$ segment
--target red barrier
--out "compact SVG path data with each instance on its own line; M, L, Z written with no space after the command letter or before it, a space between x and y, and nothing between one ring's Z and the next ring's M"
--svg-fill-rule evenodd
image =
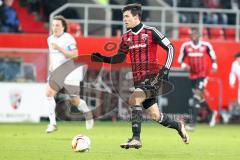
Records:
M235 53L239 51L239 43L233 42L212 42L213 48L215 49L219 66L219 71L215 74L210 73L210 77L222 80L222 87L223 95L222 94L223 101L223 106L225 109L229 102L237 98L237 91L235 88L234 90L229 87L229 83L228 79L231 65ZM11 34L0 34L0 47L17 48L48 48L46 40L48 35L34 34L33 35L29 34L21 34L17 35ZM118 48L118 44L116 47L113 43L118 43L120 39L114 38L103 38L93 37L83 38L81 37L77 39L79 54L89 54L94 51L97 51L105 54L106 55L110 55L116 52ZM216 81L210 81L210 85L208 85L208 90L212 97L218 97L218 89L215 88L218 86ZM179 67L179 64L177 64L177 58L179 54L180 47L183 41L173 41L175 48L176 52L174 61L173 66L175 67ZM159 59L162 64L165 58L163 58L161 55ZM216 100L214 100L213 108L216 108L217 106ZM109 52L104 49L104 46L108 48ZM162 50L159 50L160 55L161 54ZM163 53L164 57L165 57L165 53Z

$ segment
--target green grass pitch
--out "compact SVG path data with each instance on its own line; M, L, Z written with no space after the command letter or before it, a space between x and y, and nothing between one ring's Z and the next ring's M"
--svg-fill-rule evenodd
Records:
M62 122L58 123L59 129L57 132L49 134L44 133L47 123L42 123L34 124L30 123L0 124L0 160L72 160L76 159L83 160L176 160L182 159L186 160L235 160L240 159L240 125L218 125L214 128L210 128L206 125L199 125L195 131L190 133L191 141L189 145L185 145L181 140L176 131L171 129L165 128L155 123L145 122L142 127L142 136L143 148L138 150L134 149L125 150L120 148L119 144L125 141L131 134L130 124L127 122L96 122L95 127L91 130L86 130L85 127L84 122ZM90 137L92 143L92 147L90 151L86 153L76 153L71 150L71 138L80 133L84 134Z

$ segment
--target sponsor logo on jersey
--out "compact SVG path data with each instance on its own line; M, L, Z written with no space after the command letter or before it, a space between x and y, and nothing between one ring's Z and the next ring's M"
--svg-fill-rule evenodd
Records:
M202 57L203 55L203 53L199 52L192 52L187 55L190 57Z
M143 44L138 44L130 46L129 49L141 48L145 48L147 46L144 42Z

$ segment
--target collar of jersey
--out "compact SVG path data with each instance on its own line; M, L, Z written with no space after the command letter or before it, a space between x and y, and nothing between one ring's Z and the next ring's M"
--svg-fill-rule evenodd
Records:
M190 41L190 45L195 49L199 48L201 46L202 42L200 39L197 45L196 45L192 42L194 41Z
M142 29L143 29L144 25L141 23L139 23L139 24L131 29L131 32L136 35L139 34Z
M59 38L66 32L64 32L58 36L54 36L55 38Z

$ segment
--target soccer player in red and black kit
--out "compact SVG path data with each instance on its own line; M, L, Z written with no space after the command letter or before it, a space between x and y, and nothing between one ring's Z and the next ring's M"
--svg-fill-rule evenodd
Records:
M126 58L127 54L131 55L130 56L133 74L133 77L135 89L129 98L129 104L132 110L132 128L133 136L127 142L120 145L120 147L127 149L130 148L138 148L142 147L140 137L142 117L142 106L149 114L152 119L157 122L166 127L176 129L184 142L189 144L189 138L185 129L183 122L179 121L175 121L166 114L158 112L159 110L156 99L157 93L160 87L158 83L164 79L167 80L168 78L168 72L172 63L173 58L174 54L174 49L171 43L163 34L159 32L156 28L147 26L141 23L141 16L142 12L140 4L129 4L122 9L123 17L123 21L129 31L123 34L122 39L118 52L114 55L110 57L104 56L99 53L92 53L92 61L99 61L107 63L119 63L123 62ZM157 62L157 46L159 45L167 51L167 59L165 65L159 70Z
M207 42L200 40L200 35L198 29L194 28L192 30L191 36L191 40L182 44L180 51L180 54L178 58L178 61L181 65L181 67L190 73L190 77L192 87L193 95L193 99L192 114L193 118L191 124L186 128L189 130L193 130L197 122L198 110L201 107L207 107L207 110L210 114L212 118L209 124L210 126L214 126L215 124L215 119L217 114L216 111L212 112L205 99L204 98L204 89L207 83L207 76L209 72L207 61L208 55L211 59L212 63L212 72L216 72L218 67L217 64L216 60L216 56L212 46L209 42Z

